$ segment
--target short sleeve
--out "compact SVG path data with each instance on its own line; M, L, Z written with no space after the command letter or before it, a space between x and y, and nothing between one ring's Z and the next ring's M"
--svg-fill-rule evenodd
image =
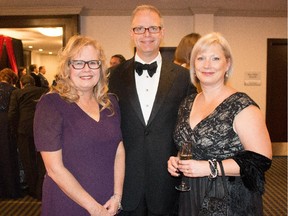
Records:
M59 95L55 94L48 94L41 97L40 101L37 103L36 110L34 118L34 136L35 144L37 151L56 151L62 148L61 143L61 138L63 121L63 117L59 109L60 105L56 102L62 100Z

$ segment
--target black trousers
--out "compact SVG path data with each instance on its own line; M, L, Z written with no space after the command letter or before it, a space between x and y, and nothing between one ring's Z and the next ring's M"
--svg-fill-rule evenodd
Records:
M18 134L18 139L17 141L19 153L20 158L22 162L25 175L27 184L29 188L29 195L39 200L41 200L42 196L42 186L44 178L45 172L45 167L43 161L39 152L37 152L35 146L33 137L25 134Z

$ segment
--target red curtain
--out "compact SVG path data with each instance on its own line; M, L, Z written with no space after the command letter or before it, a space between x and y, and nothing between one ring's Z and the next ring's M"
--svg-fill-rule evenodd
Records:
M4 44L6 45L6 49L8 56L9 61L11 66L11 68L17 75L18 73L18 69L14 53L12 42L12 38L5 36L1 35L0 38L0 60L2 56L2 52L3 50Z

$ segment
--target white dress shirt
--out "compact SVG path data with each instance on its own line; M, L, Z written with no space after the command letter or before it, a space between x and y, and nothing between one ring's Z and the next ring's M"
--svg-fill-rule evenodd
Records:
M149 75L147 71L148 70L143 70L143 73L140 77L135 71L135 79L137 92L141 107L143 116L146 124L148 122L153 106L157 91L159 82L162 63L162 58L159 51L158 56L152 61L147 63L142 60L137 54L136 52L135 57L135 61L139 62L143 64L149 64L155 62L153 61L157 61L157 69L155 74L151 77Z

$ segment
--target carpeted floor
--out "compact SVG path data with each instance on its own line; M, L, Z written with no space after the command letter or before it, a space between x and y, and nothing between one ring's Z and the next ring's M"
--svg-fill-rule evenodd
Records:
M266 173L265 177L266 177L265 193L263 197L264 212L264 216L287 216L287 157L282 156L280 157L273 157L272 166Z
M273 157L273 161L272 166L266 174L266 184L265 189L266 191L263 197L264 211L264 216L287 216L287 159L286 155L281 157ZM42 203L28 196L24 197L25 198L14 200L0 200L0 216L40 216L41 204Z

